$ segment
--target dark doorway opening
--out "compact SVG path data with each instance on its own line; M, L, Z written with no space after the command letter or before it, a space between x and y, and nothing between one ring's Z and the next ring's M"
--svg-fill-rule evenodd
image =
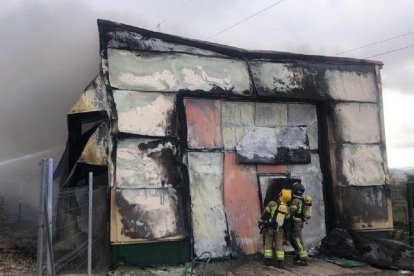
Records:
M270 176L267 181L268 181L267 187L265 193L261 193L265 195L263 200L262 198L263 206L266 206L269 202L278 198L278 196L282 189L291 189L293 183L297 182L301 182L301 180L300 179L283 177L278 176L272 177Z

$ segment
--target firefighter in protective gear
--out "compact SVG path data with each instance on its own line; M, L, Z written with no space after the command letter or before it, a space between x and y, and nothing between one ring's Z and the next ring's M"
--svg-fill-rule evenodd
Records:
M284 251L283 247L284 239L284 230L282 227L287 219L289 218L289 213L288 202L291 201L292 195L291 190L287 189L282 189L277 200L269 202L264 210L258 223L259 227L264 233L264 261L265 265L271 265L273 256L273 244L275 244L275 257L277 261L277 266L282 268L284 265Z
M308 196L303 197L304 187L301 183L297 182L292 185L293 198L289 204L290 220L287 226L290 237L290 241L295 250L296 254L295 264L302 265L307 265L308 254L303 242L302 232L304 221L310 219L311 215L312 198Z

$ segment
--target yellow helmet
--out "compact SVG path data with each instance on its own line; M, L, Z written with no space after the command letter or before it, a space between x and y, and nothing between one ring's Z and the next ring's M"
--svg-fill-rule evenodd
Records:
M282 189L279 195L279 200L284 203L289 203L287 202L291 201L292 197L292 191L289 189Z

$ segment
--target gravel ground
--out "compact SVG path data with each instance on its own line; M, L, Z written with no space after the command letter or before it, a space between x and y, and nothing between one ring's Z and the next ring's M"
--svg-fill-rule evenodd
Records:
M17 275L35 275L36 269L36 237L37 229L31 224L27 224L15 222L12 221L6 217L2 216L0 219L0 276Z

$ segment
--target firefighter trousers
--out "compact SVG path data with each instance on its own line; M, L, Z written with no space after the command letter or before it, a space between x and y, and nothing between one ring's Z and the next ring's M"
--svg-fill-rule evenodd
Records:
M293 217L290 226L290 240L291 244L294 248L298 259L306 260L308 258L308 254L305 248L303 241L302 231L303 227L303 220L300 218Z
M276 228L270 227L265 229L264 230L264 258L271 259L273 256L273 247L275 250L275 256L277 260L282 261L284 260L284 251L283 247L284 239L284 232L282 228Z

